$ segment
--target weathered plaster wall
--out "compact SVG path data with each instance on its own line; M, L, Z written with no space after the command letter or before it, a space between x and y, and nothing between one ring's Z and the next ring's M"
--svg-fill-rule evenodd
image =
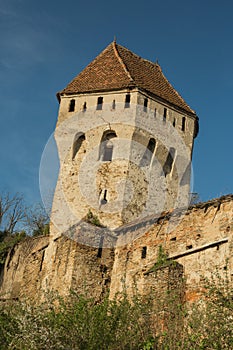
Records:
M60 171L53 203L51 222L56 223L51 225L51 233L54 237L60 234L85 217L89 209L98 216L103 224L111 228L116 228L137 218L144 210L149 187L157 183L157 188L153 188L154 199L150 201L156 204L151 213L158 212L176 207L176 201L180 187L181 176L177 173L177 169L186 169L191 159L192 150L195 133L195 119L175 108L138 90L139 89L110 92L62 96L55 136L58 148L60 164ZM114 130L116 137L112 140L113 146L112 164L99 158L103 133ZM156 143L151 161L145 166L138 166L152 138ZM174 161L171 170L167 176L162 175L171 146L175 151ZM85 137L78 151L74 154L75 143L80 133ZM181 192L185 195L183 200L187 202L189 182L189 175ZM107 205L101 205L102 192L107 191ZM125 109L125 97L129 92L131 97L129 106ZM98 97L103 97L103 103L100 110L96 108ZM74 111L69 112L70 100L75 101ZM148 99L148 107L144 110L143 106L145 99ZM166 120L163 120L164 108L167 112ZM182 131L182 121L185 117L185 127ZM161 199L166 198L164 204ZM145 209L149 211L149 207Z
M45 251L49 243L49 236L44 236L31 239L27 239L14 247L8 255L2 275L2 282L0 288L0 297L8 298L37 297L38 292L41 290L42 276L43 276L42 267L43 267Z
M114 295L117 291L121 291L126 285L130 292L135 282L138 289L142 294L148 287L148 273L157 261L158 255L158 248L160 244L167 253L169 258L172 258L184 267L184 273L186 280L186 299L194 299L198 294L201 288L203 277L209 277L218 265L220 270L224 271L228 262L228 266L233 272L233 259L232 255L233 241L233 196L228 196L195 206L184 213L182 218L179 217L179 213L171 218L169 214L159 218L154 225L149 228L144 235L140 235L140 229L135 231L135 227L128 227L125 236L133 234L135 238L133 242L126 245L121 245L125 240L124 236L120 237L118 241L118 246L115 252L115 258L112 275L111 290L111 295ZM172 221L177 226L169 232L169 224ZM146 257L142 258L142 248L146 246ZM181 221L177 225L176 220ZM139 232L137 239L137 231Z
M168 268L163 269L156 273L153 269L158 257L158 249L161 244L169 256L179 264L177 283L179 283L181 272L186 281L186 300L193 300L198 297L202 287L202 278L210 276L217 266L220 272L225 272L226 265L233 272L233 195L224 197L194 206L185 213L179 223L169 233L168 226L171 221L171 213L166 213L159 217L151 217L146 221L124 227L118 230L119 238L105 236L109 248L102 249L99 244L103 231L97 227L79 227L68 234L56 238L40 237L20 243L10 252L5 265L3 277L0 289L0 297L11 298L26 296L40 301L45 291L57 291L62 295L66 295L70 288L94 297L99 300L109 288L111 297L126 288L128 293L132 294L136 285L139 293L146 294L154 290L156 293L169 287L171 272L173 284L177 276ZM84 242L89 234L96 241L95 248L81 244L83 235ZM180 216L180 212L172 216L174 225ZM146 256L142 257L142 248L146 246Z

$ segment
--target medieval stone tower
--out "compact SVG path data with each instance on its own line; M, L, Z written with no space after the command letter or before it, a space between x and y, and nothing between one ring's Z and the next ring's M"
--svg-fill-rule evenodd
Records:
M225 274L227 267L233 272L233 195L229 195L203 203L188 206L190 171L194 137L198 134L198 119L195 113L175 90L164 76L159 65L141 58L114 41L62 91L58 93L60 106L55 138L57 143L60 163L60 170L54 197L51 219L51 235L27 239L14 247L9 253L4 268L0 273L0 295L6 299L28 297L37 301L43 299L47 292L55 291L62 295L68 295L71 289L100 301L106 295L112 297L123 291L132 296L136 285L139 293L157 295L178 286L182 295L185 287L185 300L192 301L199 298L203 290L203 277L209 277L216 267ZM168 262L173 260L176 264L165 264L158 269L159 246L166 252Z
M198 131L198 119L194 111L190 108L165 77L158 63L153 63L138 56L114 41L102 52L57 95L60 105L55 137L57 142L60 161L60 172L54 198L52 214L52 234L57 234L65 231L70 227L90 215L97 217L99 222L112 230L140 217L171 209L177 206L184 206L188 199L190 176L190 163L192 155L193 143Z

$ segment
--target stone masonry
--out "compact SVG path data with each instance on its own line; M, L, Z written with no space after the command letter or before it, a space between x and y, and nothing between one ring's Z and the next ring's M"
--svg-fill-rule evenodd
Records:
M46 237L40 237L23 242L17 245L9 255L3 271L1 273L1 283L0 294L1 298L20 298L27 297L37 300L42 300L45 292L56 291L62 295L66 295L72 289L100 300L106 292L110 290L110 297L124 290L130 295L134 292L135 282L139 293L148 294L153 288L160 289L166 288L166 279L164 273L156 275L153 269L157 259L160 244L167 253L169 259L175 260L182 268L185 279L185 297L188 302L199 298L203 285L203 278L210 277L216 267L224 273L227 265L232 272L233 240L233 195L228 195L205 203L201 203L189 208L177 227L170 232L166 232L170 220L176 220L181 213L166 212L161 217L151 216L148 220L124 227L115 248L105 248L89 247L76 242L77 236L70 237L63 235L58 238ZM99 227L93 226L92 232L88 226L89 234L98 238ZM133 235L134 239L129 244L125 244L125 235ZM149 227L142 236L140 226ZM81 232L85 231L85 227L81 227ZM79 234L78 228L75 234Z

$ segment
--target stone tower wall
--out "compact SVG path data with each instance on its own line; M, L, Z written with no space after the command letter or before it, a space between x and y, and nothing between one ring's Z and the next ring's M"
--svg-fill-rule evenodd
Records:
M148 195L148 185L153 177L156 183L156 177L160 177L162 182L164 166L168 158L170 146L175 148L175 156L172 168L164 182L164 192L160 193L162 186L158 183L158 188L153 201L154 205L150 213L161 212L161 202L163 211L176 207L176 200L181 179L176 169L186 167L191 158L195 129L195 120L188 115L134 88L131 92L127 90L104 93L98 93L62 96L61 100L55 137L57 142L60 162L60 172L54 199L51 221L51 232L54 237L65 231L81 219L85 218L89 210L98 217L102 224L112 228L118 227L139 217L145 208ZM100 158L101 144L104 133L113 132L117 135L111 140L113 147L112 161L99 162L99 169L93 167ZM144 168L140 165L140 160L152 137L156 143L153 158ZM185 164L178 164L181 159L178 148L182 143L186 153L186 159ZM157 135L154 130L156 122L162 130L166 130L165 135ZM165 143L171 135L174 129L176 134L176 142L171 136L171 144ZM130 92L130 103L129 108L125 108L125 98ZM103 104L100 110L96 107L99 96L103 98ZM75 101L74 111L69 112L71 101ZM183 193L189 193L189 175L186 184L187 189ZM182 132L182 121L185 117L185 126ZM84 138L77 149L78 140ZM163 116L166 108L166 120L163 121ZM149 100L145 109L145 99ZM153 172L157 166L157 173Z

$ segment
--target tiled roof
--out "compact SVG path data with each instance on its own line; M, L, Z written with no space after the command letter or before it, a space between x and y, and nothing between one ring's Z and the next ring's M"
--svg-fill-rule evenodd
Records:
M138 56L126 48L118 44L114 41L104 50L80 73L69 83L65 89L58 93L58 96L65 94L86 93L84 92L106 91L117 90L136 87L156 96L186 111L195 115L195 113L186 103L165 77L162 72L161 67L156 63L151 62Z

